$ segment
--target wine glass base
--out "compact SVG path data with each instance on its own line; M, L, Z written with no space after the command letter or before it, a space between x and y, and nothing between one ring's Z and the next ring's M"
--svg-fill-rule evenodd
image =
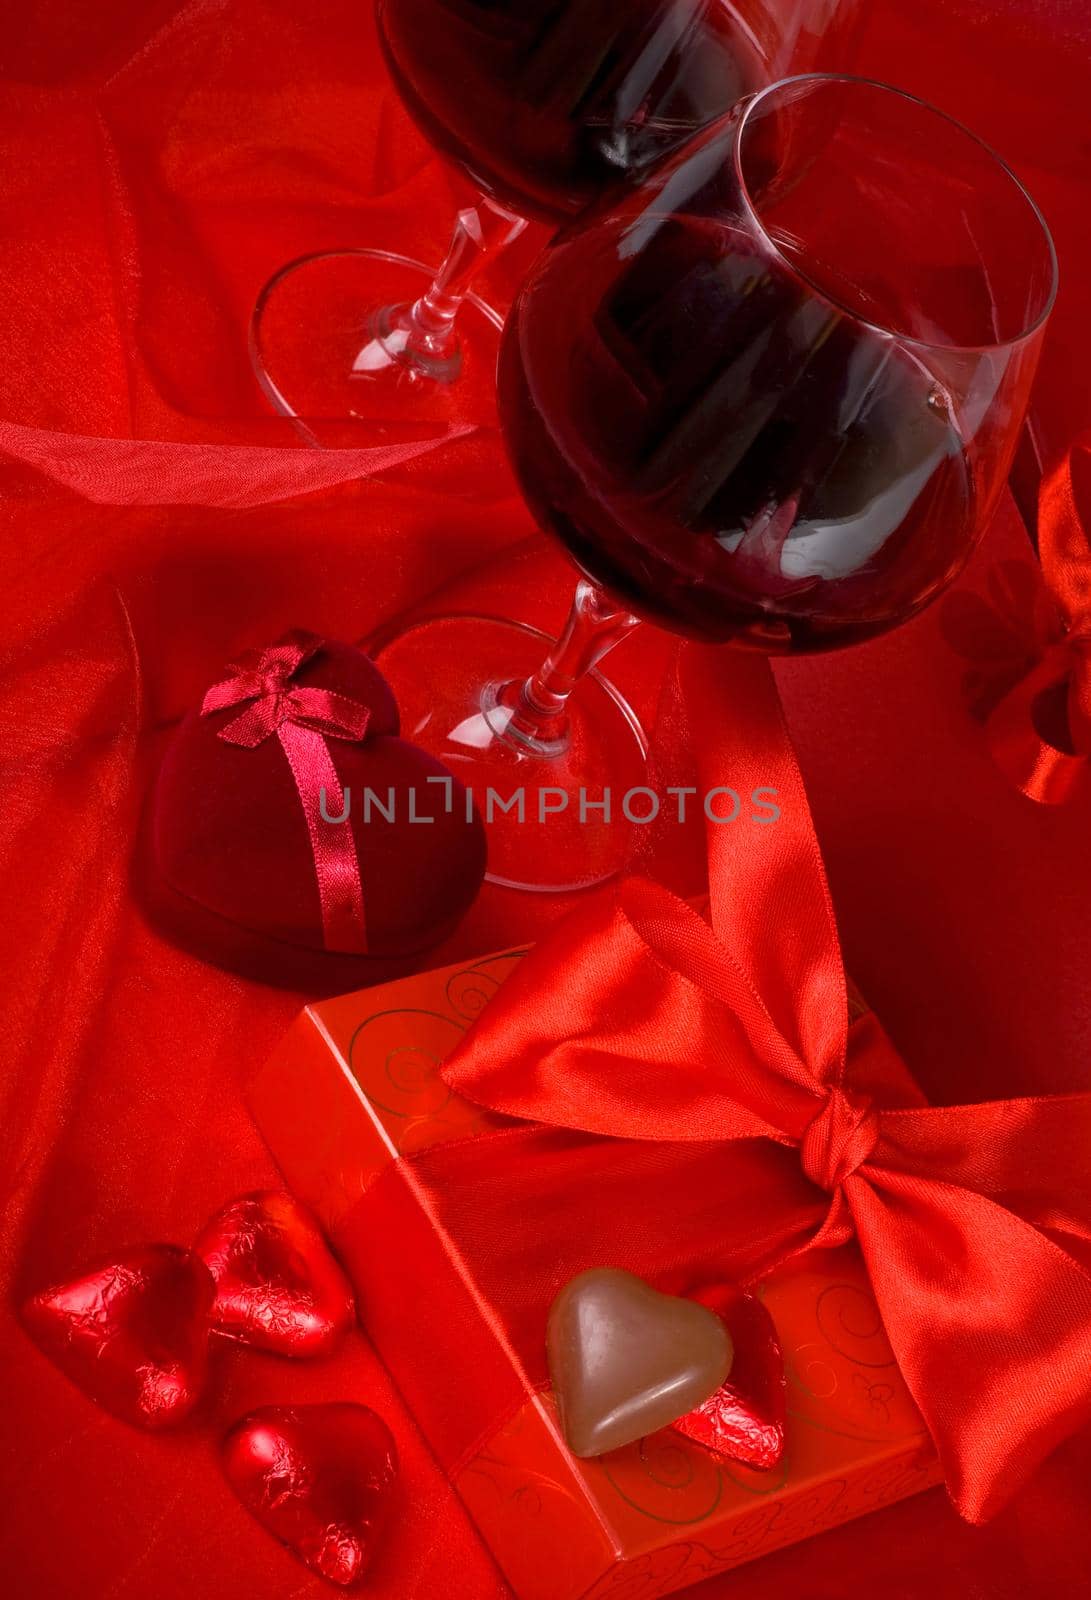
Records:
M485 824L488 843L487 882L522 891L559 893L593 887L619 874L629 859L634 825L626 816L626 797L647 784L647 741L635 712L616 688L596 670L579 683L567 706L568 728L564 748L543 755L502 735L503 719L497 716L497 693L502 684L524 680L542 665L554 641L531 626L485 616L460 615L427 619L399 631L381 634L369 644L401 708L402 735L443 760L469 791L474 809ZM643 817L651 805L646 796L633 798L628 809Z
M249 329L251 361L266 398L278 413L291 419L308 443L324 449L442 437L452 426L496 425L495 378L502 315L474 293L468 294L457 318L457 347L446 361L413 362L404 341L404 315L432 281L435 269L405 256L374 249L348 249L309 255L283 267L260 292Z

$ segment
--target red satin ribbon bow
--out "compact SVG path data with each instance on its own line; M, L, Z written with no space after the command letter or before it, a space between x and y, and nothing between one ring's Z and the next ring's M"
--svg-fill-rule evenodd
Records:
M765 1268L807 1247L837 1245L856 1237L900 1368L935 1441L954 1502L970 1521L989 1516L1059 1441L1091 1414L1091 1093L940 1107L926 1104L874 1016L849 1025L845 975L832 905L804 790L767 666L747 657L727 667L710 652L691 652L684 674L702 789L775 787L782 816L772 824L708 824L711 925L666 889L640 878L588 899L551 931L487 1007L443 1073L456 1091L509 1116L630 1140L747 1142L764 1159L774 1200L760 1220ZM799 1168L785 1161L785 1147L796 1148L805 1177L828 1195L817 1231L800 1227Z
M995 760L1026 796L1042 803L1059 804L1069 797L1091 758L1091 530L1081 511L1078 487L1091 464L1090 432L1076 442L1057 468L1043 480L1039 509L1039 553L1044 579L1059 612L1057 627L1042 642L1040 659L1030 673L1008 692L987 720L987 734Z
M351 830L345 822L329 822L322 814L322 792L328 816L342 817L345 797L326 741L329 737L358 743L365 738L370 719L370 708L350 698L326 689L294 684L295 675L321 650L321 638L296 629L268 649L249 651L228 668L228 676L210 688L202 704L202 716L245 704L248 708L218 731L219 739L250 750L276 735L288 759L307 824L320 899L325 948L334 952L359 954L367 951L366 922L360 868Z

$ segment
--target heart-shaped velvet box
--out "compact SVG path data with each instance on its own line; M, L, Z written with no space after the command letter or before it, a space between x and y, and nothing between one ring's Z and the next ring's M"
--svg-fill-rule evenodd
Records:
M155 789L150 820L151 869L144 899L171 936L209 961L265 981L332 993L387 977L450 932L471 904L484 877L486 846L480 819L467 816L466 792L441 762L400 737L397 705L378 667L356 647L295 631L266 649L246 652L183 720L166 752Z

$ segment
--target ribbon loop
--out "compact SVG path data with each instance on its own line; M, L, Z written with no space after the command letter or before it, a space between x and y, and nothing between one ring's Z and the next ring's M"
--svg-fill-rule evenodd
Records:
M1025 796L1043 804L1060 804L1068 800L1085 779L1091 755L1091 533L1084 515L1087 484L1091 467L1091 435L1089 431L1074 443L1056 468L1043 479L1039 504L1038 548L1043 577L1055 609L1052 619L1040 621L1035 664L1006 691L989 714L985 733L995 761Z
M824 1105L805 1131L800 1147L801 1165L810 1182L832 1194L840 1190L847 1179L867 1163L874 1151L880 1136L879 1120L872 1101L867 1095L851 1093L837 1086L828 1096Z
M292 630L273 646L247 650L227 670L226 676L207 691L202 706L202 715L208 715L231 706L273 697L286 690L291 680L304 664L315 656L321 647L321 638L304 630Z

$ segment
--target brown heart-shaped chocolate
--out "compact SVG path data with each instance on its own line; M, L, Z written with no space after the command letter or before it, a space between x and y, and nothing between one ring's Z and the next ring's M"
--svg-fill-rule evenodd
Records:
M548 1321L547 1350L551 1378L566 1441L576 1457L598 1456L665 1428L707 1400L720 1388L731 1368L733 1347L724 1323L715 1313L694 1301L660 1294L636 1276L620 1269L600 1268L581 1273L567 1284L553 1304Z

